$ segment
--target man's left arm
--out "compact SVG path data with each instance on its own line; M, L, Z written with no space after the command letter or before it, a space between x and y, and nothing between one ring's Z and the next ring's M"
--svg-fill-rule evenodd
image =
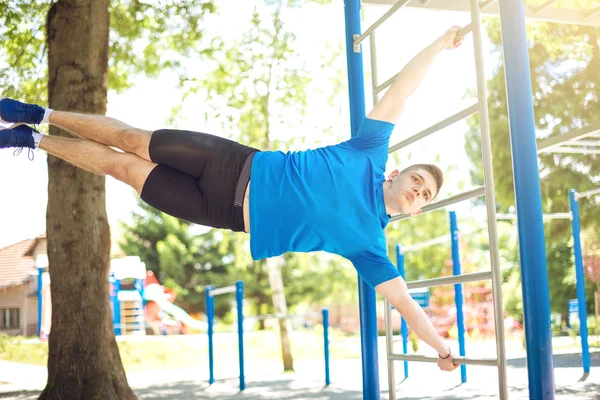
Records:
M379 284L374 289L391 303L405 320L411 329L415 332L418 337L438 352L438 366L441 370L450 371L454 370L458 366L454 362L450 349L443 341L429 318L418 304L413 300L408 291L405 281L400 277Z
M423 80L432 64L435 60L440 52L446 49L451 49L457 47L460 43L461 39L456 37L460 29L459 27L454 27L446 32L430 45L417 54L402 70L397 76L393 83L381 100L377 103L373 109L367 116L367 118L389 122L395 124L399 118L404 108L404 104L407 98L413 93Z
M439 353L438 365L442 370L450 371L456 368L449 349L441 339L431 321L421 308L411 297L404 279L399 274L397 269L390 261L386 253L386 241L383 233L369 248L362 252L349 258L363 280L391 303L402 316L413 331L424 341Z

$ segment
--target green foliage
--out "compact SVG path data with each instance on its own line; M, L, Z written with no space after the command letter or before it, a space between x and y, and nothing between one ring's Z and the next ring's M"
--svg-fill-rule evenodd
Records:
M161 6L139 0L114 0L110 2L111 28L110 32L109 89L121 91L130 87L130 76L141 73L150 76L157 76L160 71L167 69L179 69L182 58L192 54L210 54L210 48L200 49L203 35L202 22L206 16L217 11L213 2L203 2L168 0L161 2ZM8 0L0 3L0 84L3 96L13 97L43 105L47 103L47 85L48 79L46 37L45 27L47 14L53 1L47 0Z
M206 285L229 286L237 279L228 267L233 259L236 245L234 233L212 230L199 235L192 234L188 223L158 211L139 200L138 210L133 213L132 224L122 224L123 238L119 244L122 251L127 255L138 255L146 265L147 269L153 271L161 283L177 292L176 303L189 312L197 312L204 311L204 290ZM216 298L215 305L217 315L222 316L230 309L229 298Z
M556 136L597 121L600 110L597 87L600 83L600 51L597 28L546 23L530 23L528 27L529 50L536 126L539 138ZM569 211L568 191L572 188L582 191L592 188L600 182L600 165L597 155L557 154L543 154L539 157L543 210L547 213ZM514 194L512 172L512 164L507 112L504 71L500 62L488 84L488 103L490 114L495 182L498 209L502 212L514 211ZM574 297L574 274L570 226L568 221L549 221L545 227L547 259L552 311L566 314L567 299ZM465 149L472 163L471 176L474 184L483 184L479 135L478 115L470 119L470 130L468 134ZM520 274L515 259L503 272L505 283L505 304L511 312L519 312L517 288ZM582 222L587 229L598 230L600 218L600 210L594 202L581 203ZM501 39L498 19L489 19L485 24L488 35L500 61ZM513 247L511 251L517 254L517 248Z

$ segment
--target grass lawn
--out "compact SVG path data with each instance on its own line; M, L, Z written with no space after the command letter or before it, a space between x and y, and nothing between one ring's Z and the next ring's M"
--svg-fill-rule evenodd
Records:
M136 337L119 337L117 341L125 368L128 372L172 368L208 368L208 340L205 334L197 335L150 336ZM6 360L37 365L46 365L47 361L48 346L46 342L0 335L0 360ZM281 350L279 332L275 330L244 333L245 358L250 360L275 361L281 360ZM292 338L292 353L295 360L322 360L324 356L322 331L316 330L294 330ZM332 359L360 358L360 342L358 336L349 336L330 328L330 355ZM215 333L214 338L214 354L216 359L238 359L238 339L236 333Z
M135 372L161 369L194 368L208 368L208 340L206 334L164 336L118 337L117 341L125 368L129 372ZM39 365L47 365L48 343L32 339L24 340L23 338L0 335L0 360L4 360ZM278 330L267 330L265 331L249 332L244 334L245 360L274 361L281 361L280 339ZM292 353L295 360L324 360L322 331L318 327L310 330L301 329L292 331ZM360 358L360 340L358 335L349 336L335 329L330 329L330 356L332 360ZM236 333L214 333L214 353L216 361L223 360L238 360L238 339ZM554 350L572 349L577 351L581 348L573 341L564 342L560 345L554 346ZM590 338L590 347L600 347L600 343Z

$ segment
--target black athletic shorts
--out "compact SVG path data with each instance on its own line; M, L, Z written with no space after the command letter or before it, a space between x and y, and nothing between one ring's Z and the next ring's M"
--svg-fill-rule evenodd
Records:
M197 224L236 231L244 231L243 204L245 190L250 178L250 169L253 156L258 150L227 139L205 133L177 130L159 130L153 132L149 146L149 153L151 160L159 165L152 170L143 186L141 197L146 203L161 211L178 218Z

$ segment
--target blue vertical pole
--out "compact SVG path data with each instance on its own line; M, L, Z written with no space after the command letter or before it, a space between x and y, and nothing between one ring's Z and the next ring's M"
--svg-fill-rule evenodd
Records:
M109 282L110 288L109 297L112 309L112 313L113 329L116 336L117 334L117 323L118 325L117 316L117 300L116 279L113 274L110 274L109 278Z
M574 241L575 273L576 271L576 288L578 303L580 326L580 332L582 352L582 365L585 373L590 373L590 356L588 340L587 311L586 304L585 281L580 234L580 219L579 206L575 190L570 190L569 193L570 206L572 215L572 233Z
M244 318L243 313L244 285L242 281L237 281L235 285L236 287L237 320L238 322L238 340L239 360L240 382L240 391L244 391L246 387L245 380L244 355L244 347L243 332L244 334L243 322Z
M323 326L324 336L324 349L325 371L325 384L326 386L330 385L330 368L329 361L330 363L329 352L329 337L328 333L329 327L329 311L325 307L322 311Z
M213 289L213 286L207 286L205 289L205 304L207 320L208 328L208 342L209 364L209 384L215 383L214 374L214 363L213 340L213 334L214 312L214 298L211 293Z
M466 356L465 343L465 330L463 306L463 301L462 284L455 284L455 299L457 314L457 324L459 347L459 352L460 356ZM456 214L455 211L450 211L450 226L453 269L453 275L461 275L461 268L459 248L459 234ZM467 383L466 365L461 365L461 383Z
M405 267L405 261L403 252L401 251L401 247L398 243L396 246L396 252L397 268L400 274L404 280L406 280ZM401 317L401 333L402 337L403 353L406 354L408 353L408 328L404 318ZM404 369L404 375L405 379L408 378L408 361L405 360L403 363Z
M37 336L39 337L41 336L42 318L42 306L43 298L42 294L43 284L43 268L38 268L37 289L37 309L38 319L37 317L38 323Z
M113 305L113 309L115 314L114 318L115 324L114 330L116 335L122 335L121 322L121 314L120 301L118 295L121 290L121 281L115 278L114 287L115 293L115 297Z
M376 298L374 290L359 278L359 300L361 335L363 393L363 400L380 400L380 389L378 364ZM362 52L354 52L354 40L353 35L361 33L360 20L360 0L344 0L345 12L346 42L350 104L351 130L352 136L356 135L359 127L366 114L365 109L364 80Z
M548 280L540 187L532 97L532 91L523 1L507 0L499 0L505 72L506 79L509 125L510 130L518 228L526 340L529 387L529 395L532 400L554 398L555 390L553 365Z

